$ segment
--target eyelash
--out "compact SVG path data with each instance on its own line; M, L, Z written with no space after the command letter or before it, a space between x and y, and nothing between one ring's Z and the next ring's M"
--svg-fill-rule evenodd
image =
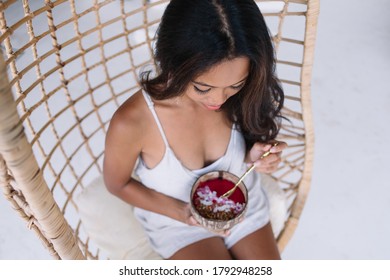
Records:
M201 94L205 94L209 92L211 89L203 90L199 89L198 87L194 86L195 91L196 91Z
M235 86L231 86L232 89L238 90L244 87L245 83L242 83L242 84Z
M199 87L194 86L195 91L196 91L201 94L205 94L209 92L212 89L202 90L198 88ZM243 87L245 83L243 83L237 86L231 86L231 88L235 90L239 90Z

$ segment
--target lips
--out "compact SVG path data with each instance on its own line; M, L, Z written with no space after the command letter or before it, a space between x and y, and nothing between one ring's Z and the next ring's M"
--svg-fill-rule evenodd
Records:
M219 108L223 105L205 105L207 109L212 110L216 110L221 109Z

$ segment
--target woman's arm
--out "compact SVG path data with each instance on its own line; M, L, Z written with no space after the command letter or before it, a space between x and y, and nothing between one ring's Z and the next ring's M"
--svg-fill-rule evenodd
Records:
M192 224L190 218L190 213L186 203L153 190L146 187L136 180L131 177L136 161L143 148L143 126L142 119L136 109L127 106L126 110L120 109L113 115L106 137L105 150L103 169L104 180L107 188L111 193L128 203L134 206L170 217L183 223Z

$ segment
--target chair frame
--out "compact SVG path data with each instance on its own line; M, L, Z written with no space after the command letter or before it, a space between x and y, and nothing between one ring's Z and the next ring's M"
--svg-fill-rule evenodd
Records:
M0 48L0 187L14 209L27 223L29 228L35 232L54 259L78 259L95 258L80 243L74 229L69 224L55 199L51 190L45 180L42 168L38 163L30 142L25 133L25 119L21 117L17 109L17 101L12 90L12 82L9 78L11 72L14 79L20 79L22 75L13 68L12 60L16 58L17 53L13 51L8 39L16 28L23 24L30 24L35 12L28 13L23 20L10 27L6 25L4 18L4 12L15 0L0 2L0 43L6 54ZM283 250L291 238L296 228L310 189L314 148L314 137L311 107L311 81L316 35L316 30L319 12L319 0L284 0L285 3L297 3L307 5L307 9L304 15L306 19L305 38L302 43L304 49L300 80L300 101L302 105L302 112L299 118L304 122L304 163L302 171L302 177L297 188L297 192L290 210L290 215L283 230L278 239L279 250ZM52 8L66 0L59 0L54 2L47 1L43 8L50 19ZM53 24L53 17L50 33L54 40L56 26ZM153 4L144 1L144 9ZM283 10L279 16L284 17L287 11ZM279 41L284 39L276 37L276 47ZM24 5L28 5L28 0L24 0ZM40 38L31 38L32 41Z

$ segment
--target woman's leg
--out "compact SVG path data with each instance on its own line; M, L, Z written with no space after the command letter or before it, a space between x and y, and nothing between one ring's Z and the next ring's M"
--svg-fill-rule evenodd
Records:
M173 260L191 260L189 259L196 260L218 260L222 259L223 260L232 259L232 258L224 243L223 239L219 237L213 237L201 240L187 246L181 249L173 255L170 259Z
M250 234L239 241L231 247L230 251L234 259L248 260L263 259L269 260L280 259L280 254L278 250L276 241L273 234L271 226L269 222L267 225L260 229Z

